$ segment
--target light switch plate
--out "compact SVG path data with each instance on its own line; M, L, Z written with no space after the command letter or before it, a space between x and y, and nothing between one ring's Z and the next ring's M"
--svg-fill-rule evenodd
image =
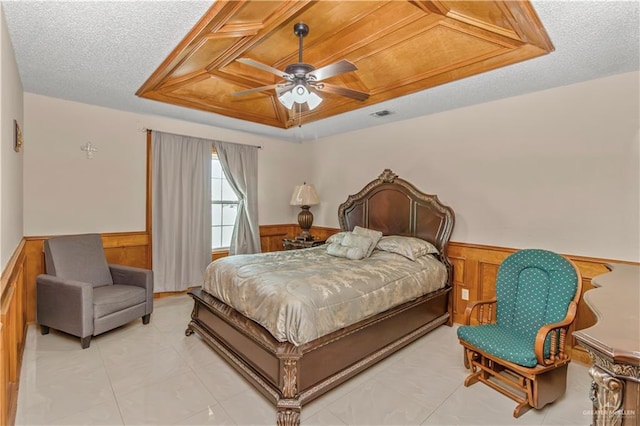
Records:
M461 291L461 296L462 300L468 301L469 299L469 289L463 288Z

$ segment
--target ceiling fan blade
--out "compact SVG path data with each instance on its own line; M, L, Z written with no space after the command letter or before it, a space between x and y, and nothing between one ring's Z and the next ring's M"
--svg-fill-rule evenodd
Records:
M262 86L246 90L235 92L231 94L234 96L240 96L269 90L276 89L281 84L274 84L272 85Z
M291 76L283 71L279 70L275 68L257 61L247 58L239 58L235 60L239 62L251 66L273 74L281 78L290 80Z
M347 97L360 101L364 101L368 99L369 95L368 93L340 86L325 83L321 83L314 87L319 90L322 91Z
M275 89L277 96L280 96L285 92L289 90L294 86L294 82L288 82L284 83L281 83L276 85Z
M347 60L341 60L334 63L314 70L307 73L305 77L310 78L312 75L315 79L315 81L319 81L341 74L357 70L357 67L351 62Z

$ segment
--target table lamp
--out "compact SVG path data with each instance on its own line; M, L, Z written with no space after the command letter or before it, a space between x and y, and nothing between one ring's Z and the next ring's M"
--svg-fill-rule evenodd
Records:
M309 211L310 206L319 204L321 202L313 185L306 184L306 182L301 185L295 186L291 199L290 204L296 206L300 206L301 210L298 215L298 222L302 232L297 238L303 240L312 240L313 238L309 232L313 222L313 214Z

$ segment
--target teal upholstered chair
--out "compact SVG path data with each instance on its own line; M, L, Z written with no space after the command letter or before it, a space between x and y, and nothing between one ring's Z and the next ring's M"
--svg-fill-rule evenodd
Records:
M514 417L518 417L532 407L539 409L565 393L567 368L571 358L564 348L567 331L574 319L581 290L581 274L571 261L562 256L546 250L529 249L519 251L507 257L499 267L496 283L496 299L470 303L465 312L465 325L459 327L457 333L465 354L465 366L472 371L465 381L465 386L481 381L519 403L514 412Z

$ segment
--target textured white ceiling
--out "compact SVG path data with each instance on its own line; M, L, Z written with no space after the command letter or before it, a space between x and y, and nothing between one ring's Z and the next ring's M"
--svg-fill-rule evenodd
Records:
M538 0L532 2L556 49L548 55L358 110L287 130L280 129L157 102L136 97L135 92L182 39L213 3L205 1L1 1L24 89L27 92L139 113L159 115L204 124L244 131L288 141L305 141L394 121L416 117L451 109L640 69L640 4L637 0L619 1L598 1ZM375 119L369 114L382 109L392 110L394 114Z

